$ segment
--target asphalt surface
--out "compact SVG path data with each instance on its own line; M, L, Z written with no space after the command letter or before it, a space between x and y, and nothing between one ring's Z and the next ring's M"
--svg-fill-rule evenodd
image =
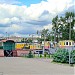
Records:
M74 69L75 71L74 67L72 67L66 64L60 64L50 62L53 60L49 59L42 59L30 58L32 59L28 58L16 57L0 57L0 75L75 75Z

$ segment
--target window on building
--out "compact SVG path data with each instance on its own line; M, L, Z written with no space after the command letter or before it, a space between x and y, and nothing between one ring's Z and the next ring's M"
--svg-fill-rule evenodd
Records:
M61 41L60 44L61 46Z
M66 45L68 45L68 42L66 42Z
M64 44L65 46L65 41Z
M69 42L69 45L71 45L71 42Z

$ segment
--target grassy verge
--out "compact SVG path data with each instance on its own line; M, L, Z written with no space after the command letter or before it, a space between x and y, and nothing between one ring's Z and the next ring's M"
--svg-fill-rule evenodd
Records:
M48 58L46 59L52 58L52 55L48 55L44 56L43 54L38 54L40 55L36 54L32 56L34 57L32 58ZM27 56L23 56L25 58L29 58Z

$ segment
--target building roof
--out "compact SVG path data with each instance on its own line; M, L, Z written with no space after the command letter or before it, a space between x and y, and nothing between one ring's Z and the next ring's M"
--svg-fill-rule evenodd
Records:
M0 40L3 42L10 41L14 42L15 41L11 39L5 40L7 39L3 40Z

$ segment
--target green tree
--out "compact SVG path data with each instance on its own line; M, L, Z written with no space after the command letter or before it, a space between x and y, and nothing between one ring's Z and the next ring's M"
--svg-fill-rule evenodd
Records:
M66 20L67 19L72 16L71 29L71 39L74 40L75 40L74 37L75 34L74 29L73 30L75 20L74 19L74 12L66 12L65 15L65 22ZM68 23L64 22L67 23L65 25L64 32L68 33L67 34L65 38L65 39L69 39L69 33L70 27L70 23L66 22ZM63 36L64 38L64 35Z
M59 26L58 21L59 23L58 14L56 17L52 19L52 23L53 27L52 28L55 33L54 34L54 41L57 41L58 43L58 36ZM56 36L57 36L57 37L56 38Z
M46 29L43 29L41 32L41 36L42 38L46 38L47 34L48 36L48 31L50 30Z
M65 17L60 16L62 17L55 16L57 17L53 18L52 22L53 26L52 30L55 32L55 36L56 38L55 39L58 43L58 34L59 36L61 32L62 34L62 38L59 39L61 40L69 40L69 33L70 27L70 23L69 23L65 21L69 19L68 18L72 16L71 29L71 39L75 41L75 37L73 36L75 36L75 32L73 28L74 26L75 21L74 17L75 13L73 12L66 12L65 15ZM57 38L56 36L57 34ZM59 20L59 18L60 18L60 19Z
M21 42L25 42L25 38L24 37L21 41Z
M33 39L29 38L25 41L28 43L32 43L32 40Z
M41 43L43 40L44 42L44 39L48 41L49 40L48 37L49 39L48 31L50 30L46 29L42 29L44 30L39 31L41 32L37 31L37 34L39 34L40 32L41 38L37 38L37 40Z

